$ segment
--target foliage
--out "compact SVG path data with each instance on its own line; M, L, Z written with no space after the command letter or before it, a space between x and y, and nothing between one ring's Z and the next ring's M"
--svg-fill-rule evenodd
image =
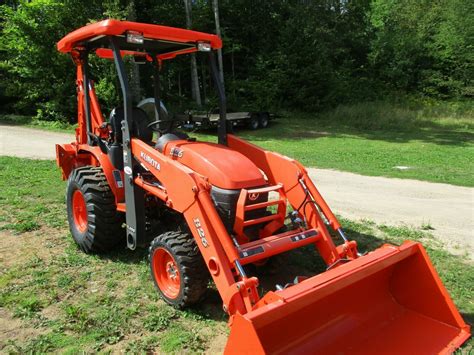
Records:
M55 44L59 36L67 32L71 25L87 22L87 9L75 7L72 1L62 2L51 0L40 0L42 1L22 2L16 10L6 6L1 7L4 22L2 46L5 58L2 62L2 67L6 72L8 83L6 87L6 93L17 98L15 107L21 112L31 113L37 111L40 118L56 120L65 114L72 114L74 110L74 72L70 70L68 63L70 59L60 54L55 48ZM83 18L78 14L85 14Z
M252 0L221 0L219 4L224 45L224 71L230 106L234 108L320 110L343 103L352 103L408 93L443 99L454 98L472 98L474 91L474 2L467 0L321 0L289 1L275 0L256 3ZM166 0L158 2L150 0L91 0L22 0L8 2L0 7L0 29L2 36L0 47L0 102L4 110L16 113L33 114L42 120L75 120L74 66L68 56L58 53L54 44L65 34L88 23L106 18L125 19L136 16L136 21L185 27L184 1ZM161 90L168 106L184 109L190 108L191 82L189 59L179 58L164 64ZM105 114L120 101L113 66L91 58L99 97ZM193 29L208 32L215 32L211 0L193 0ZM204 101L211 107L215 101L205 60L198 57L198 69ZM152 89L149 68L140 68L142 96L152 96Z
M406 0L376 0L372 2L371 20L376 35L372 44L371 63L381 79L400 89L408 91L420 91L425 94L442 98L457 96L473 96L474 61L473 43L474 35L474 5L473 1L455 0L424 0L415 2Z

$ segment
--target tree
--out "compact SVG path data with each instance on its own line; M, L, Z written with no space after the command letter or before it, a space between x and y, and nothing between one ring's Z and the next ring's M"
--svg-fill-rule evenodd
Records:
M199 84L199 80L198 76L197 67L196 57L195 53L191 53L191 78L192 92L192 96L196 103L199 108L202 105ZM186 17L186 25L188 29L192 29L192 22L191 13L192 9L191 0L184 0Z
M56 43L60 38L74 29L83 25L102 11L99 1L71 1L42 0L29 2L21 1L16 9L4 5L0 7L3 24L1 49L4 54L0 64L5 71L5 90L7 95L16 98L14 109L18 112L26 114L35 114L42 119L61 120L75 116L75 74L74 67L69 57L57 52Z
M219 7L218 0L212 0L214 16L215 19L216 33L220 38L222 38L220 25L219 12ZM224 78L223 63L222 54L222 50L221 48L217 50L218 54L218 62L220 79L222 84L224 84Z
M407 0L374 0L371 9L371 19L375 32L375 36L370 53L371 63L378 77L390 86L410 92L418 92L442 98L457 96L472 96L474 91L472 82L474 73L473 40L474 16L474 3L469 0L420 0L415 2Z
M191 28L205 32L216 32L225 42L224 52L218 54L219 72L222 81L225 73L230 105L235 108L316 110L346 102L380 98L391 92L403 92L434 96L441 99L457 97L470 98L474 97L474 0L272 0L256 2L252 0L225 1L211 0L46 0L9 0L0 5L0 102L3 109L37 116L43 119L63 119L75 116L75 68L69 57L57 52L55 45L62 36L91 22L109 17L134 20L141 22ZM188 95L200 106L202 100L199 79L206 98L212 105L214 98L205 85L209 76L203 65L198 75L197 55L192 55L190 64L185 56L166 62L162 71L163 97L172 108L189 109ZM118 100L116 75L113 63L90 56L91 72L101 104L107 109L115 106ZM152 87L151 70L144 66L140 70L143 93L152 94ZM132 83L137 83L138 73L132 70ZM223 67L223 59L229 58L229 64ZM135 98L141 96L135 88Z
M131 82L130 80L132 94L134 99L138 101L141 99L140 84L140 74L139 65L133 61L131 64L132 73L131 74ZM129 2L127 10L128 14L127 19L130 21L136 22L137 18L135 4L135 0Z

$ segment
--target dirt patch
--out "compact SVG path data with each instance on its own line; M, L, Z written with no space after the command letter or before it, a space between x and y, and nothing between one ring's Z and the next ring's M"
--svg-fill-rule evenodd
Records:
M209 341L208 348L205 354L211 355L212 354L222 354L226 345L228 337L227 333L223 330L217 334L215 334L213 338Z
M60 304L53 304L45 308L41 311L41 316L49 320L54 320L60 318L63 312L62 311L59 305Z
M62 237L67 231L48 227L44 227L39 230L17 234L7 230L0 231L0 262L1 266L0 273L6 272L10 269L23 265L36 256L44 260L50 260L59 254L64 253L64 245L61 244ZM25 343L29 340L47 332L45 329L30 327L31 323L18 318L14 318L10 312L3 308L0 308L0 352L7 347L11 352L16 350L9 347L9 343ZM42 310L41 315L47 319L54 319L58 318L60 311L57 305L52 305Z
M30 327L26 325L21 320L13 318L9 312L2 308L0 308L0 352L6 347L8 346L9 341L13 341L20 340L24 342L29 339L34 338L45 331L40 329Z
M57 255L64 253L64 245L60 242L60 246L57 241L64 241L63 236L68 232L64 229L57 229L49 227L43 227L36 231L17 234L7 230L0 231L0 256L1 272L15 266L30 260L33 256L37 256L44 260L48 260Z

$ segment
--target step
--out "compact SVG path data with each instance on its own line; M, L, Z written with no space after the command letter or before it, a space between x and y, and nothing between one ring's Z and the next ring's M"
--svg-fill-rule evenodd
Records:
M291 232L287 232L267 237L241 245L239 252L240 261L242 265L254 262L297 248L314 243L321 237L317 230L313 229L310 229L305 231Z

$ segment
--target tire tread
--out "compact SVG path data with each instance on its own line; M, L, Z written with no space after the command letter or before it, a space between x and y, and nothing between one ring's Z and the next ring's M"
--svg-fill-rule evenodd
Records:
M204 261L197 245L194 239L190 234L177 231L169 231L160 235L153 240L149 248L149 256L150 266L152 259L154 250L160 247L163 247L172 253L180 269L181 277L183 281L183 286L179 296L174 300L170 300L165 297L163 297L166 302L177 308L183 308L196 303L200 300L206 291L209 279L209 273L205 265ZM154 280L159 292L163 296L155 280Z
M88 227L83 237L75 236L76 232L72 225L74 223L72 217L68 215L71 232L76 242L83 251L87 253L94 253L107 252L113 249L126 239L122 227L123 219L123 214L116 210L115 199L114 195L106 179L105 175L100 167L85 166L75 169L71 174L68 181L68 195L71 188L80 189L85 199L88 216ZM71 202L67 199L68 204Z

